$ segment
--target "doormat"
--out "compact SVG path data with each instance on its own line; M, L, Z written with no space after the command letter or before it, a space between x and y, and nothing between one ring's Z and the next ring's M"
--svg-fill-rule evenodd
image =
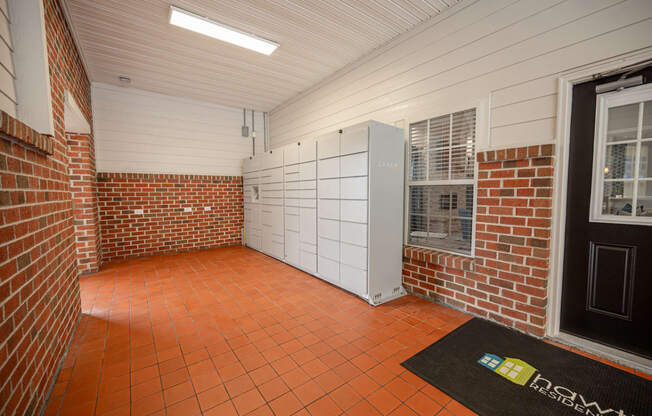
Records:
M482 416L540 416L578 415L595 416L652 416L652 382L615 368L485 320L474 318L422 351L402 363L404 367Z

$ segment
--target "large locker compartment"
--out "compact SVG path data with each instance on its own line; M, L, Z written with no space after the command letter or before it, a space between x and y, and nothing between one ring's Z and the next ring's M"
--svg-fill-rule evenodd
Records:
M245 236L252 234L251 239L245 238L246 244L366 299L370 304L379 304L406 294L401 285L404 170L404 138L402 129L371 121L323 135L314 139L303 140L246 161L245 166L254 166L257 170L245 168L245 183L259 182L261 191L260 215L261 243L257 248L255 220L246 221L257 214L246 211L249 204L245 201ZM270 225L272 217L281 223Z

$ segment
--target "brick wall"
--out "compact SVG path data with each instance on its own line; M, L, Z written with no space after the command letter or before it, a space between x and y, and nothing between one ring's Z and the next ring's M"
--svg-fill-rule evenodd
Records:
M101 263L101 246L97 197L95 163L93 135L83 135L69 134L66 136L69 162L68 168L72 195L78 270L82 274L97 272Z
M545 331L547 296L547 280L549 271L553 167L553 145L541 145L478 153L478 180L475 254L473 258L406 246L403 255L403 282L406 290L541 337Z
M65 90L71 91L90 121L90 86L59 6L57 0L44 0L44 7L55 133L53 137L43 136L3 114L0 140L0 415L38 415L80 316L80 301L76 267L72 205L67 167L68 163L67 146L63 123L63 99Z
M98 202L102 243L102 258L107 261L143 256L241 244L243 221L242 177L159 174L97 173ZM134 214L136 209L144 209L143 214ZM191 208L193 212L184 212L184 208ZM203 210L208 206L210 211Z

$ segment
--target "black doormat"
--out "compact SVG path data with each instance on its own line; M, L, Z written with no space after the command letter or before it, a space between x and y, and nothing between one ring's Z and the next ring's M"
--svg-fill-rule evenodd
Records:
M557 347L510 329L479 319L473 319L401 364L401 365L482 416L540 416L576 415L625 416L652 416L652 382L618 369Z

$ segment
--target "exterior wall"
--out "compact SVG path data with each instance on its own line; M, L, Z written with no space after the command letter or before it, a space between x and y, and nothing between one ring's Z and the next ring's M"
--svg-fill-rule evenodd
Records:
M98 172L191 174L221 176L241 175L242 160L252 154L252 139L240 136L243 123L243 109L228 107L143 91L138 89L118 87L94 83L93 91L94 129ZM255 124L257 135L257 152L262 152L264 135L262 113L257 113ZM251 112L247 111L247 125L251 128Z
M69 162L68 166L73 204L77 258L77 266L80 274L84 274L98 271L102 261L101 243L97 199L96 178L93 135L75 135L68 134L66 137Z
M458 308L472 314L491 319L537 336L543 336L545 331L550 252L553 163L553 145L542 145L483 152L478 154L479 170L476 224L476 246L474 258L459 256L406 246L404 250L403 279L404 287L409 291Z
M63 125L63 93L67 89L72 91L84 112L90 118L90 86L64 19L58 0L43 0L47 43L55 134L51 137L43 136L3 113L0 134L0 296L0 415L35 415L40 411L80 316L80 305L78 275L75 265L75 245L72 204L69 185L67 145Z
M652 10L649 0L598 0L594 1L522 0L465 0L427 22L414 28L362 59L349 65L317 86L273 110L270 115L271 148L275 148L287 143L320 134L370 119L392 124L402 120L402 125L473 106L478 102L484 103L490 115L478 138L479 149L511 147L554 142L555 138L557 87L556 80L560 72L652 46Z
M177 252L224 246L240 245L242 241L243 209L242 176L217 176L98 173L97 189L102 243L102 258L106 261L158 254ZM136 214L135 209L144 209L143 214ZM191 208L192 212L184 212L184 208ZM205 207L210 207L211 211L205 211Z

